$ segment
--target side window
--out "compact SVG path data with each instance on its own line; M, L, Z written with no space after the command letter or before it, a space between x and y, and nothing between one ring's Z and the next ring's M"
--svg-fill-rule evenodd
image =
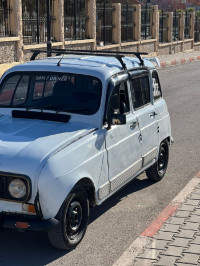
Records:
M134 109L137 109L149 103L150 103L150 91L149 80L148 76L142 76L144 77L140 77L134 78L131 80L132 88L131 87L132 97Z
M130 107L128 95L127 84L128 83L124 82L119 85L116 86L111 96L109 106L109 114L124 114L129 112L130 111Z
M156 100L162 97L162 93L160 84L157 72L155 70L152 74L153 90L154 101L155 100Z

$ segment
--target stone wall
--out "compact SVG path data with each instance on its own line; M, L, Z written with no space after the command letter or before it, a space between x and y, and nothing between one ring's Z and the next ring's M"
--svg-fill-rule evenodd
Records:
M17 54L16 43L14 42L0 42L0 60L1 64L5 63L9 63L17 61L16 60L16 52Z

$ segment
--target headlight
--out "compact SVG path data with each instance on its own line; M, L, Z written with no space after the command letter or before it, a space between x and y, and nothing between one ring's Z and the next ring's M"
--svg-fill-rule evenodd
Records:
M25 197L25 196L27 192L27 188L25 184L22 180L18 179L15 179L11 181L8 187L8 190L10 194L13 198L20 199L24 197Z

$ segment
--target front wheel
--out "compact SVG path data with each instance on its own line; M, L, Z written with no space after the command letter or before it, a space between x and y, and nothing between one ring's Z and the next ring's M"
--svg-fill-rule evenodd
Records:
M169 144L167 140L164 140L161 144L160 146L158 158L157 162L148 169L146 170L146 174L148 178L149 179L155 181L160 181L164 176L166 172L168 164L169 156Z
M56 248L64 250L70 250L76 247L81 241L86 231L88 223L89 215L89 204L88 197L86 192L83 188L79 186L75 186L74 188L67 197L62 206L56 218L59 220L59 225L55 227L48 232L48 237L51 244Z

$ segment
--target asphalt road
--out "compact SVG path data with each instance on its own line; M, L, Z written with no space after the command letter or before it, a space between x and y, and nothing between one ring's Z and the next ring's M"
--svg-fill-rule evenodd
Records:
M175 142L170 151L170 161L168 171L164 179L157 183L150 183L143 174L100 206L92 210L90 222L87 232L83 241L76 249L68 253L53 249L48 242L47 236L43 233L24 233L5 231L0 231L0 266L5 265L35 265L82 265L99 265L103 266L112 265L145 228L149 225L164 208L182 189L200 169L200 62L193 63L161 70L159 71L164 97L167 102L169 111L171 116L173 137Z

